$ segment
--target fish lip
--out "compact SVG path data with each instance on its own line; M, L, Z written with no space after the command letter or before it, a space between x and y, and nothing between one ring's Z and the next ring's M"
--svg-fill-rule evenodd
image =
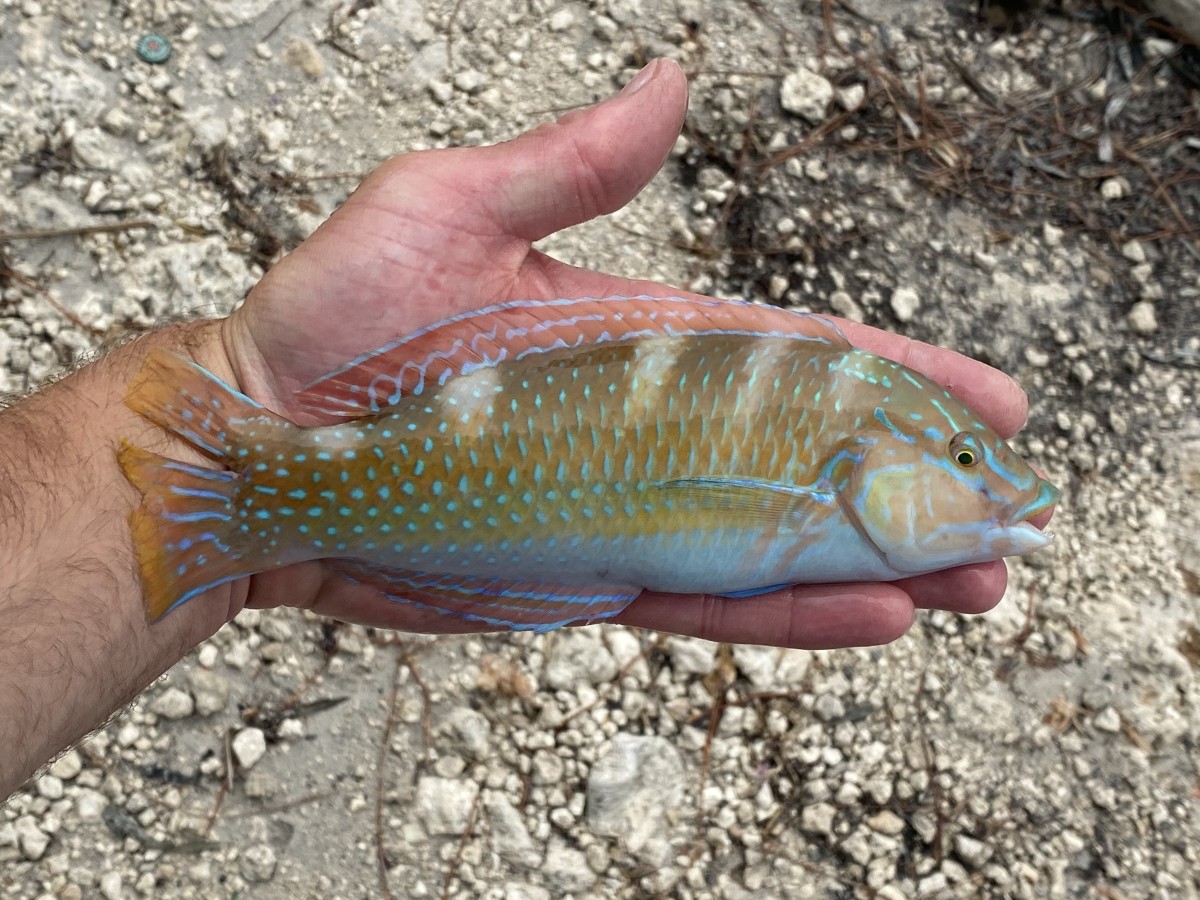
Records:
M1050 545L1055 537L1054 532L1041 530L1029 520L1053 509L1061 497L1061 492L1047 480L1041 478L1038 492L1034 498L1015 511L1002 528L1013 555L1022 555L1040 550Z
M1017 550L1015 555L1021 555L1042 549L1050 545L1056 536L1052 531L1044 531L1028 521L1020 521L1008 525L1003 529L1006 539L1012 543Z
M1028 524L1030 520L1053 508L1061 498L1061 492L1048 481L1042 479L1037 495L1023 506L1017 509L1008 519L1007 526L1014 527L1024 524Z

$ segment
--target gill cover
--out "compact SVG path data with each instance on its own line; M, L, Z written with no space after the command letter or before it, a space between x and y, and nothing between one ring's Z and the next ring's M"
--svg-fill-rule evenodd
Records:
M931 459L919 444L907 444L885 438L868 450L849 477L847 493L860 530L894 570L901 574L925 572L995 558L987 552L987 534L996 524L994 502L990 501L979 473L958 468L948 459Z

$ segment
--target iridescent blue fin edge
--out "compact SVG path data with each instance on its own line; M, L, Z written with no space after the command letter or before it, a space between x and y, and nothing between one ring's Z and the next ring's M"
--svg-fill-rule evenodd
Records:
M564 585L419 572L343 559L329 562L331 566L348 580L375 588L391 600L500 628L545 632L576 622L609 618L618 614L640 593L640 588L624 585L597 584L587 585Z
M762 595L775 592L791 586L788 582L765 587L753 588L740 591L723 593L716 595L723 598L730 599L743 599Z

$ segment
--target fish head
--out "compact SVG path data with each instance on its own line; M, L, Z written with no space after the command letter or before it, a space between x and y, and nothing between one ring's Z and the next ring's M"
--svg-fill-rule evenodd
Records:
M859 531L898 573L915 574L1033 552L1049 544L1054 536L1037 528L1030 520L1053 507L1061 493L1041 476L994 431L982 423L974 413L939 390L932 412L900 414L897 408L876 407L873 427L855 436L854 451L843 456L847 470L840 493Z

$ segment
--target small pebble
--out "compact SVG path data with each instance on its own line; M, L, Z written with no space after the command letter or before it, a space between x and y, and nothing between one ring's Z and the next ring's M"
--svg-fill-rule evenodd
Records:
M38 778L36 782L36 788L38 795L49 800L57 800L62 798L64 793L63 783L61 779L51 774L47 774Z
M195 708L194 702L190 694L176 687L170 687L152 701L150 705L150 710L161 717L172 720L181 720L192 715Z
M285 49L284 59L287 64L311 79L317 79L324 73L325 63L316 46L311 41L297 36L290 39Z
M547 24L550 31L555 32L562 32L567 30L574 24L575 20L574 14L568 9L563 8L558 10L550 16Z
M835 291L830 295L829 304L833 311L839 315L854 322L864 322L864 312L861 306L846 291Z
M454 85L461 91L468 94L473 94L477 93L483 89L487 82L486 76L474 69L467 69L455 75L454 80Z
M1128 260L1135 263L1144 263L1146 260L1146 255L1144 245L1141 241L1132 240L1124 244L1121 249L1122 255Z
M1162 38L1151 37L1143 40L1141 46L1149 60L1162 60L1174 56L1179 50L1179 44L1174 41ZM1194 15L1194 11L1185 13L1184 11L1194 9L1185 5L1178 7L1181 18L1187 15ZM1195 20L1191 18L1193 28ZM1193 40L1195 36L1193 31Z
M274 876L277 863L275 853L269 845L261 844L246 848L241 854L239 866L242 875L247 881L260 883L270 881Z
M1121 199L1127 195L1129 187L1127 181L1121 177L1107 179L1100 184L1100 193L1103 199L1108 201L1112 201Z
M263 770L254 770L247 775L244 786L245 796L253 798L268 798L279 792L281 786L276 778L267 771Z
M39 826L35 818L29 814L16 819L14 827L20 849L25 858L32 861L36 861L41 859L50 843L50 837Z
M246 770L250 769L260 761L266 752L267 746L264 732L257 728L247 728L238 732L232 740L232 751L240 767Z
M898 288L893 292L890 302L893 312L898 320L905 323L912 321L921 305L920 298L917 292L910 288Z
M101 876L99 884L100 891L103 897L107 900L120 900L123 896L123 886L121 874L115 871L110 871Z
M816 699L813 709L817 717L823 721L828 722L839 720L845 715L844 705L838 697L828 693L822 693Z
M58 758L48 769L49 774L65 781L73 780L82 770L83 766L81 756L77 750L71 749Z
M780 101L783 108L787 111L803 118L813 124L820 124L825 120L828 107L834 96L833 86L826 78L805 68L799 68L784 77L780 90Z
M885 835L894 836L903 833L906 827L905 820L889 810L883 810L866 818L866 825L872 830Z
M806 806L801 813L801 827L803 831L817 834L832 835L834 820L838 811L833 805L821 802Z
M946 876L941 872L935 872L919 880L917 891L917 896L921 898L931 898L939 896L948 889L948 884Z
M836 90L836 101L841 108L848 111L856 109L863 101L865 97L866 91L865 85L859 84L855 84Z
M1150 335L1157 331L1158 325L1154 304L1149 301L1139 301L1132 306L1126 318L1129 325L1135 333L1142 335Z
M1107 733L1115 734L1119 732L1121 727L1121 719L1119 713L1112 707L1110 706L1105 708L1096 714L1093 720L1094 725L1097 730Z
M194 701L196 713L203 716L209 716L223 711L228 702L230 688L228 679L222 674L201 667L188 673L188 682Z
M76 812L82 821L95 821L100 819L107 804L106 796L95 790L86 787L78 793L75 799Z

